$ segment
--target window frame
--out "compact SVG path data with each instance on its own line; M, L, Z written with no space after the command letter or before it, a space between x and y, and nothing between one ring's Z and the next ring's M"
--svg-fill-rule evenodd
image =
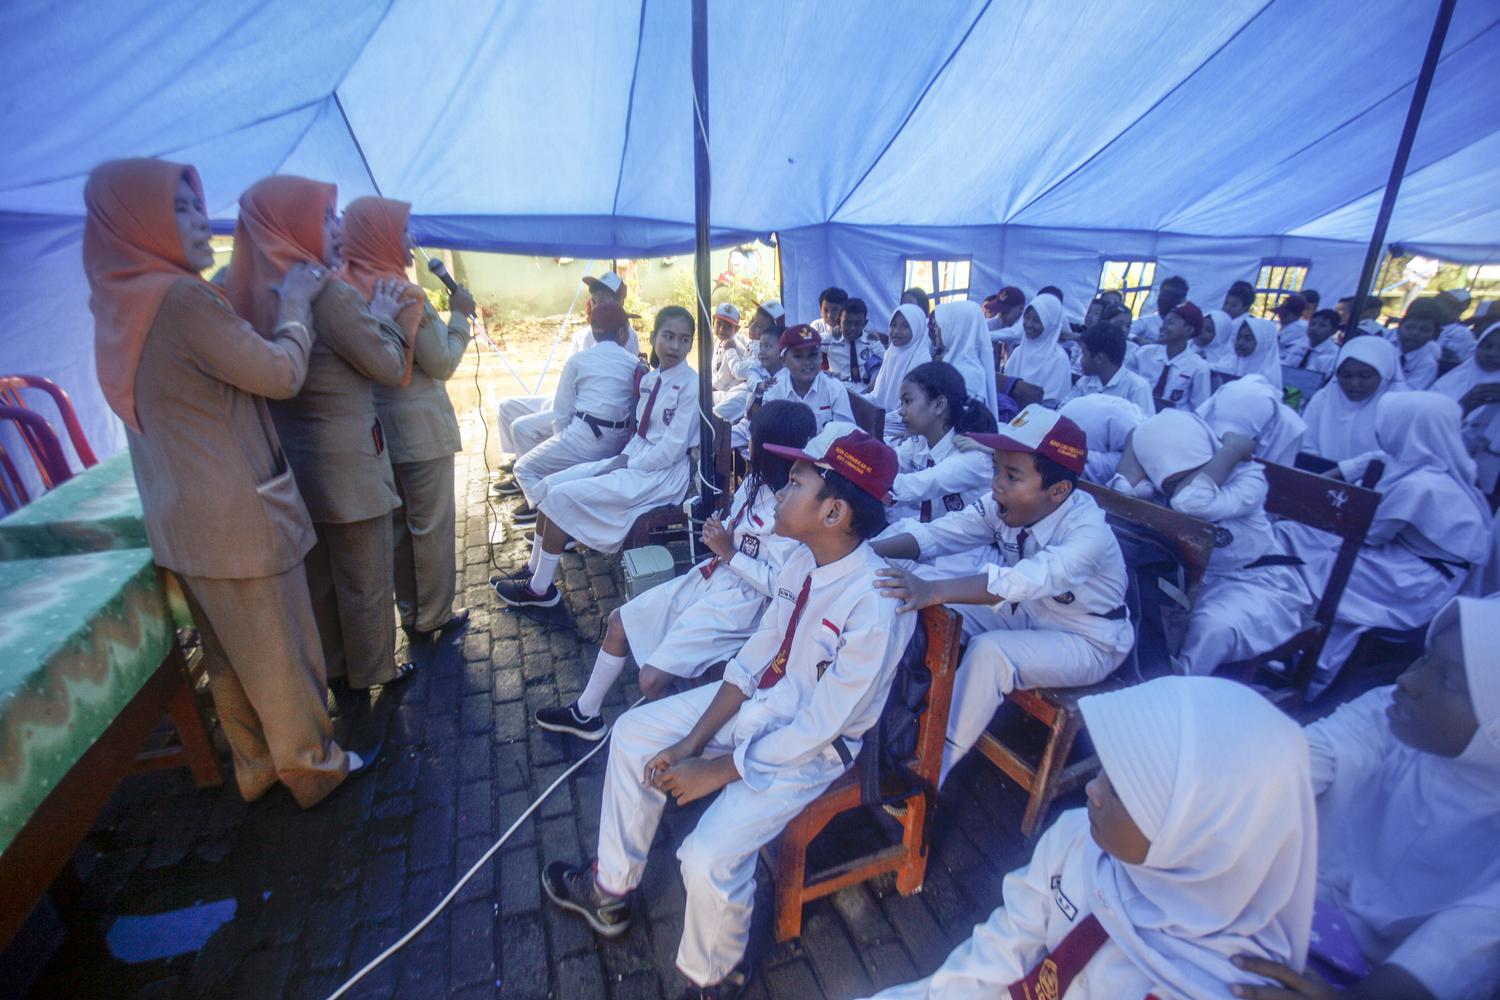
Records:
M919 256L903 256L902 261L903 284L902 291L912 287L921 287L928 293L930 302L933 307L946 302L955 301L966 301L970 299L973 279L973 255L968 255L931 257ZM945 290L938 288L929 289L912 281L912 270L914 265L926 265L929 269L933 286L940 286L941 264L966 265L968 282L963 286Z
M1285 298L1306 288L1312 265L1311 259L1296 257L1265 257L1258 264L1255 277L1251 283L1255 290L1255 299L1249 311L1251 315L1262 318L1270 317ZM1287 282L1293 273L1300 271L1295 285ZM1280 277L1275 275L1280 270Z
M1100 255L1095 297L1107 291L1115 291L1121 294L1134 319L1139 319L1143 308L1155 285L1155 279L1159 264L1158 258L1151 256L1120 256ZM1117 287L1108 287L1105 282L1110 265L1124 265L1122 279L1125 283ZM1130 269L1138 265L1142 268L1140 276L1144 283L1129 284Z

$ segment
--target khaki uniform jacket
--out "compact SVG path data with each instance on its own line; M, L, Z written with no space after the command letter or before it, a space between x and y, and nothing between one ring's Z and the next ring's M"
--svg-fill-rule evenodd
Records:
M363 297L351 286L337 279L328 283L312 304L316 338L302 389L294 398L273 403L270 409L283 446L314 523L354 523L386 514L400 505L382 428L376 413L371 382L396 387L405 375L405 336L394 321L381 321L371 314Z
M411 381L407 387L389 387L377 384L374 388L375 406L387 435L390 459L394 463L410 463L434 460L458 452L462 447L457 419L444 384L453 374L461 361L469 341L468 317L454 312L446 325L430 304L426 304L424 314L417 330Z
M302 388L312 347L309 333L290 327L268 341L242 320L206 284L186 277L168 291L145 343L135 381L136 409L144 433L126 430L149 539L157 564L187 576L246 580L278 575L298 565L316 539L306 507L283 455L264 397L288 399Z

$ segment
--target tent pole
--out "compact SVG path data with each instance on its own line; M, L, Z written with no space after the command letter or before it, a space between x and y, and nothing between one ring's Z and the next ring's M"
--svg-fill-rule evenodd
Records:
M1441 54L1456 0L1440 0L1436 17L1397 148L1358 285L1350 309L1349 326L1357 329L1384 246L1388 226L1405 172L1409 156Z
M692 45L691 49L694 110L693 134L694 138L695 246L695 281L697 305L697 362L701 414L711 413L713 404L712 373L713 336L710 311L712 280L710 260L710 192L707 0L692 0ZM706 417L700 417L700 495L699 516L706 517L715 503L714 491L724 486L716 481L714 429Z

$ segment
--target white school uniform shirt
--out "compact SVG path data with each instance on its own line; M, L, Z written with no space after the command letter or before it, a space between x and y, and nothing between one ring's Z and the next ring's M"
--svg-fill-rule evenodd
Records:
M1305 339L1308 326L1307 320L1299 319L1280 327L1277 334L1278 346L1284 355L1289 348L1300 340Z
M1168 358L1164 345L1153 344L1144 346L1136 353L1132 363L1136 372L1144 381L1152 395L1164 368L1169 370L1160 397L1169 401L1177 408L1196 409L1207 401L1212 391L1209 364L1195 352L1186 348L1174 358ZM1156 411L1153 403L1148 413Z
M1437 379L1440 357L1440 349L1435 341L1430 341L1414 351L1400 354L1399 363L1405 385L1408 390L1419 391L1430 389ZM1395 330L1387 336L1400 352L1399 337Z
M924 524L906 522L906 528L917 544L922 562L941 556L980 551L987 580L986 588L995 598L994 610L1017 617L1028 627L1059 630L1075 634L1111 654L1128 652L1135 639L1127 617L1106 618L1124 605L1127 580L1123 557L1116 539L1097 503L1087 494L1075 489L1059 508L1026 529L1010 527L999 520L992 497L979 497L963 510ZM1018 537L1023 529L1027 534L1025 554L1019 551Z
M987 452L960 452L955 445L955 433L951 428L935 445L929 446L925 436L911 435L895 446L899 470L891 491L895 502L888 515L891 521L909 517L920 518L923 501L931 503L929 520L964 509L971 502L983 496L991 486L992 462Z
M697 443L698 411L698 375L684 361L666 371L654 368L641 379L636 410L636 427L641 426L654 389L659 383L660 389L646 425L645 437L633 431L622 453L627 459L627 469L659 471L673 468L686 461L688 450Z
M1281 363L1288 368L1300 368L1320 373L1329 376L1334 372L1339 346L1331 337L1314 346L1310 344L1305 333L1295 341L1281 349Z
M570 341L570 352L576 354L592 348L601 342L594 338L592 329L586 322L582 328L574 333ZM627 332L623 348L633 357L639 357L639 343L637 333L632 326L627 326Z
M822 371L817 373L805 396L799 396L794 388L789 370L783 368L776 376L762 398L763 403L781 399L804 403L812 410L819 432L829 421L836 420L855 423L848 397L848 389L840 382Z
M1473 331L1464 323L1455 322L1445 325L1439 332L1437 343L1441 352L1445 350L1451 352L1460 363L1472 357L1478 344Z
M765 791L779 771L799 767L817 759L844 760L834 743L839 740L850 761L858 755L862 737L879 718L899 660L915 628L918 615L897 613L897 603L876 588L876 573L888 564L863 542L844 558L818 567L810 550L802 545L787 560L775 582L775 594L758 630L725 666L724 683L736 686L747 698L733 722L734 762L744 784L752 790ZM798 621L782 678L769 688L759 688L760 680L784 642L803 583L810 580L808 596Z
M610 341L596 341L595 345L570 356L564 366L552 404L555 431L561 435L578 413L589 414L601 421L613 423L629 420L633 407L634 378L640 364L636 356L620 345Z
M878 336L866 329L855 346L855 352L859 367L859 378L854 380L851 376L849 350L849 342L843 338L841 330L827 337L823 342L823 349L828 366L827 371L834 378L861 391L869 384L872 363L877 372L883 361L885 349Z
M1160 329L1164 318L1158 313L1154 311L1148 315L1143 316L1132 322L1128 332L1127 340L1142 342L1146 344L1156 344L1160 338Z
M1086 375L1079 378L1067 396L1066 401L1097 393L1124 399L1134 403L1147 417L1156 411L1151 384L1124 363L1106 383L1097 376Z
M733 389L743 382L746 359L753 357L750 345L736 332L726 342L716 339L712 359L712 386L716 393Z
M989 327L991 342L1003 344L1012 347L1020 342L1024 336L1024 327L1020 319L1009 325L999 325L1001 320L997 317L986 321ZM988 324L998 324L992 326Z

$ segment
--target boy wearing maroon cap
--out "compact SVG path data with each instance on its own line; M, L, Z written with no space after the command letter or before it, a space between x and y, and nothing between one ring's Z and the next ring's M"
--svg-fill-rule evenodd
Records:
M1173 307L1162 316L1158 343L1143 345L1127 363L1151 386L1157 409L1170 407L1195 410L1205 402L1212 393L1210 368L1206 360L1194 351L1188 350L1189 342L1203 331L1203 316L1198 307L1189 301Z
M1000 290L995 297L995 315L987 318L992 341L1014 345L1019 343L1023 336L1022 317L1027 301L1024 293L1018 287L1006 286Z
M777 496L775 532L803 544L784 564L760 628L726 666L724 681L632 709L615 724L603 792L597 860L576 866L554 861L542 872L543 889L556 905L584 917L597 933L612 938L628 930L631 893L640 882L668 794L682 805L723 789L677 852L686 889L686 909L676 965L693 984L683 996L737 996L747 976L741 964L750 927L758 851L849 767L881 711L897 665L917 622L875 591L876 574L885 564L866 541L885 527L885 504L897 469L895 453L884 443L849 425L832 424L801 449L766 447L795 460L787 485Z
M1073 421L1034 403L994 434L970 434L975 443L993 452L994 469L991 496L926 524L903 522L907 530L874 543L875 551L886 558L923 561L966 553L978 554L971 575L935 580L903 567L882 569L878 586L905 611L944 603L963 615L970 642L956 676L940 783L980 736L1006 695L1016 688L1083 686L1105 679L1123 660L1135 640L1125 607L1126 571L1119 545L1094 499L1074 488L1088 458L1085 434Z
M736 449L748 445L748 419L754 416L762 403L780 399L803 403L811 409L820 432L832 421L854 423L848 388L822 369L823 357L821 336L811 326L803 324L788 328L781 336L780 343L783 366L765 390L757 387L747 408L746 419L736 426L732 439Z

